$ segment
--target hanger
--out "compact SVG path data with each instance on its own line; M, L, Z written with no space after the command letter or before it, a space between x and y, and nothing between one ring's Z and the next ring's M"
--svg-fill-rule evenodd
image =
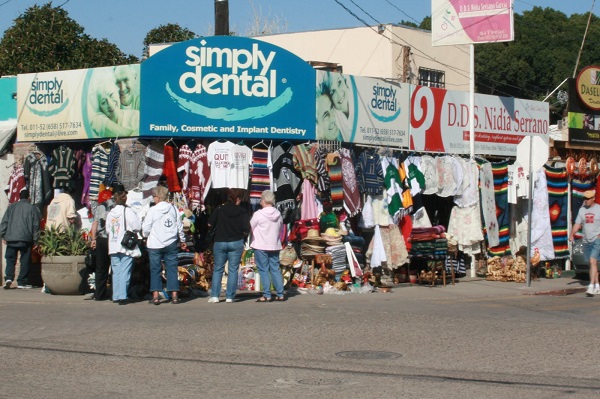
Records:
M103 146L105 144L112 144L112 140L110 139L107 140L97 144L98 145Z
M6 166L6 168L8 168L18 165L18 164L22 164L23 160L23 158L21 155L15 162L10 165Z
M165 144L165 146L169 144L170 143L172 143L175 148L179 148L178 147L174 141L173 138L170 138Z
M262 145L266 146L266 143L264 143L264 140L261 140L261 141L253 145L251 148L254 148L262 144Z

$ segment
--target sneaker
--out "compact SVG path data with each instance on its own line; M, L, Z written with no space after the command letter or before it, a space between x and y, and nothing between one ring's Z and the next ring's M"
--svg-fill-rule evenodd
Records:
M18 287L16 288L21 289L29 289L33 288L32 285L18 285Z
M225 302L228 303L233 303L234 301L234 299L227 298Z
M594 290L593 294L596 295L600 295L600 289L599 287L595 287Z
M596 292L593 286L591 284L587 289L585 293L586 293L586 296L591 296L595 295Z
M208 303L219 303L219 298L217 297L210 297L208 301Z
M9 289L11 288L12 280L6 280L3 288L5 289Z

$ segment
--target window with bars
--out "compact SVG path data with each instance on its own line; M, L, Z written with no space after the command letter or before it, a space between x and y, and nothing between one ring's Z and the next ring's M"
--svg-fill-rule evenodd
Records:
M420 67L418 71L419 75L419 80L418 84L424 86L432 87L437 88L445 88L445 75L444 71L436 70Z

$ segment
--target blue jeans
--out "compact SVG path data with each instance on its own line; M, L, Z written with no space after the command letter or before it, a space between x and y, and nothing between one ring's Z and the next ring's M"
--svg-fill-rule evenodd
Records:
M258 268L261 283L263 287L263 296L267 298L271 298L271 276L276 293L278 297L283 297L283 277L280 269L279 256L280 251L273 251L255 250L254 253L255 260Z
M150 291L162 291L163 287L161 276L162 266L161 261L163 261L165 267L167 283L167 292L179 291L178 268L178 242L176 239L174 242L163 248L155 249L148 248L149 261L150 265Z
M17 282L19 286L24 286L28 284L28 277L31 260L32 243L18 243L14 246L8 243L6 248L5 255L6 262L5 273L5 281L8 280L14 281L15 273L15 268L18 254L20 251L20 270Z
M110 255L112 272L112 300L115 301L127 299L133 261L133 257L120 253Z
M236 293L238 278L238 272L242 254L244 249L244 239L230 242L215 242L213 247L214 265L211 286L211 297L220 297L221 286L225 263L228 261L228 272L226 292L226 299L234 299Z

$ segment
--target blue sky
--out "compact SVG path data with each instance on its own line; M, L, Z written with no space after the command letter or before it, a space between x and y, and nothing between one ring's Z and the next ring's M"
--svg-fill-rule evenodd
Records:
M72 19L84 27L86 33L97 39L105 38L119 47L123 52L141 57L144 37L152 29L166 23L177 23L200 35L211 35L214 31L214 0L53 0L53 6L62 5ZM403 20L420 22L424 17L431 14L431 1L426 0L229 0L230 20L230 29L242 34L248 32L255 14L265 19L274 20L288 32L362 26L361 19L372 25L379 23L391 23ZM583 14L591 9L593 0L515 0L515 13L521 13L536 6L553 8L569 15L576 13ZM16 0L0 0L0 33L12 26L14 20L28 8L35 4L44 4L48 1ZM600 3L594 7L594 15L600 15ZM354 13L356 18L337 3L343 4Z

